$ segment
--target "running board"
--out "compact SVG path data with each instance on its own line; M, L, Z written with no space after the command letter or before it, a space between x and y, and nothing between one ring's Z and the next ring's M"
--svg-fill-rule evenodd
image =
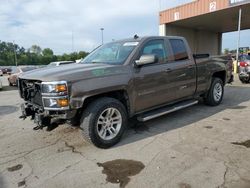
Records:
M170 113L173 112L189 107L198 103L198 100L188 100L190 101L186 101L175 104L171 106L163 107L159 109L145 113L140 116L138 116L137 120L143 122L159 117Z

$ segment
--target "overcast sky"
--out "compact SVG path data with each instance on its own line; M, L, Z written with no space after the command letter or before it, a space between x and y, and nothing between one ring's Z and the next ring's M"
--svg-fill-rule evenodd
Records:
M35 43L43 48L49 47L57 54L67 53L72 51L72 32L74 37L74 50L77 51L83 50L90 51L101 43L101 33L100 28L104 27L104 42L108 42L114 39L118 39L132 37L135 33L140 36L149 35L158 35L158 13L160 9L170 8L182 3L188 2L192 0L128 0L124 1L116 0L0 0L0 40L5 41L11 41L15 40L17 44L28 48ZM236 40L236 34L228 34L223 37L223 48L235 48ZM249 30L242 33L242 46L250 46L250 32Z

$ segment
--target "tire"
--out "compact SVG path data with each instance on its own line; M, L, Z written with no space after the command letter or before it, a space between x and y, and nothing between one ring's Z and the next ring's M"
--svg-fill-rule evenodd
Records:
M204 99L205 104L209 105L210 106L216 106L220 104L223 99L224 93L224 84L222 80L219 78L215 77L212 79L212 83L208 92L205 98Z
M89 104L87 108L83 112L80 122L80 126L82 130L82 134L85 140L93 144L97 147L102 148L108 148L113 146L119 142L127 126L127 113L125 108L123 104L119 101L113 98L103 97L105 98L100 98ZM114 123L115 120L119 123Z
M246 84L250 82L250 79L248 78L240 78L240 81L244 84Z

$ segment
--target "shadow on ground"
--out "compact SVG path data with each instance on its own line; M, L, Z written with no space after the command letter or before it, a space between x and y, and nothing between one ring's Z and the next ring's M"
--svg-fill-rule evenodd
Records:
M194 106L166 115L144 123L140 123L135 126L135 128L129 129L119 144L114 147L117 147L135 142L143 139L176 129L187 126L194 123L207 118L215 114L225 110L230 109L235 110L235 112L243 110L248 107L241 104L242 103L250 100L250 87L245 87L229 86L225 88L225 94L224 99L221 105L214 107L204 105L202 101L198 104ZM226 121L230 121L230 117L221 117L221 119Z
M0 90L0 92L9 91L17 90L18 88L15 86L3 86L2 90Z

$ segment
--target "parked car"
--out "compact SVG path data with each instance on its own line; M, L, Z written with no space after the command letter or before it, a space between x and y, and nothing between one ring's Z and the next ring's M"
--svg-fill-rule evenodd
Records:
M47 66L58 66L70 64L77 63L73 61L59 61L57 62L52 62Z
M232 70L228 68L231 61L228 56L221 56L211 57L207 54L193 55L187 41L182 37L145 37L141 38L135 37L132 39L117 41L103 45L91 53L80 63L73 66L62 66L51 68L43 69L21 75L19 79L19 88L20 96L26 101L21 105L22 113L21 119L30 116L37 124L36 130L48 126L58 121L58 124L67 122L75 126L80 125L83 136L86 140L101 148L107 148L112 146L120 140L130 119L132 118L142 122L197 104L200 97L204 98L205 103L212 106L216 106L220 104L223 98L224 92L224 85L232 80Z
M3 73L1 69L0 70L0 76L3 76Z
M241 55L239 58L239 78L242 83L250 83L250 55Z
M12 70L11 68L3 68L0 70L4 73L2 74L10 74Z
M19 75L25 72L27 72L38 68L35 67L18 67L14 69L13 69L9 77L8 78L9 86L12 86L17 85L17 80Z

